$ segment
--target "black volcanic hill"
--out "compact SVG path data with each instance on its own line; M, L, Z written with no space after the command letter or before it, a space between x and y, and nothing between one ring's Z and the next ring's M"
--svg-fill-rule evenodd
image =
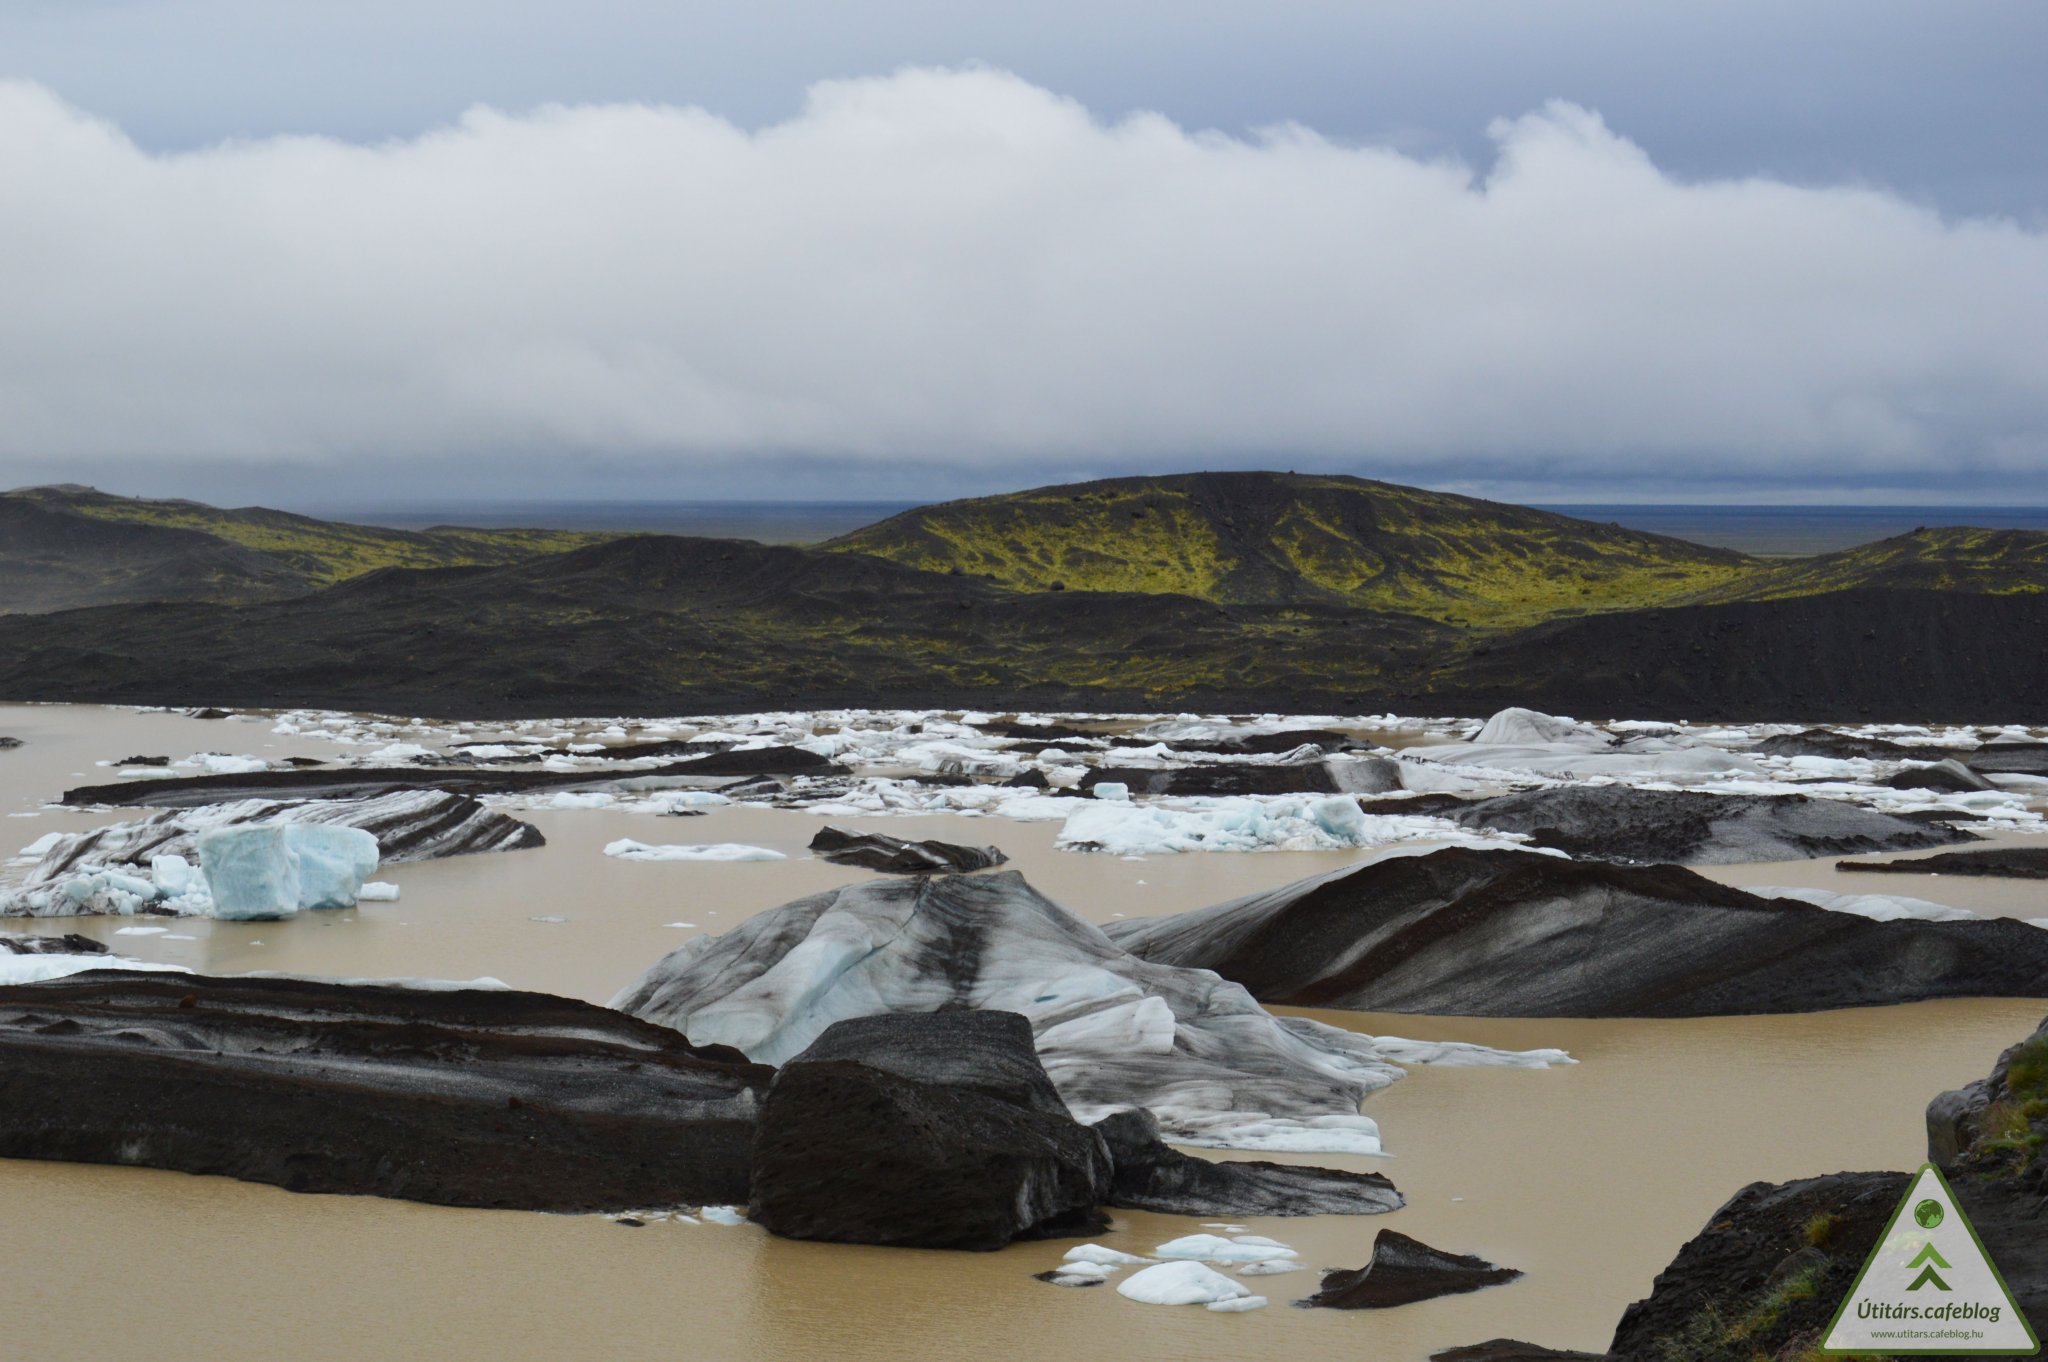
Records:
M1756 563L1736 553L1534 509L1349 477L1250 472L1115 479L919 507L832 541L825 547L879 556L917 568L981 575L1012 589L1171 592L1223 603L1319 603L1416 614L1462 624L1524 624L1561 614L1644 606L1738 583Z
M132 601L259 601L298 595L388 566L431 567L507 563L592 542L602 536L545 530L477 530L445 528L416 532L343 524L263 508L219 509L196 502L118 497L77 485L25 488L0 495L0 612L44 611Z
M1088 590L1086 577L1026 590L1025 559L989 537L987 555L929 571L880 550L972 521L963 502L897 518L819 550L661 535L606 539L550 553L546 532L401 534L285 516L45 489L0 498L0 600L90 601L149 592L155 599L0 617L0 697L178 704L311 705L457 715L640 712L857 704L1482 712L1515 702L1569 712L1726 718L2028 720L2048 709L2048 596L2041 593L2039 537L1937 531L1801 563L1771 564L1550 515L1349 480L1227 474L1083 485L1002 499L1009 534L1025 547L1029 505L1051 506L1037 542L1076 562L1075 525L1098 524L1106 557L1180 552L1192 573L1214 542L1230 549L1226 569L1142 581L1145 590ZM1334 546L1313 574L1299 545L1304 517L1317 518ZM1008 578L961 565L1007 561Z

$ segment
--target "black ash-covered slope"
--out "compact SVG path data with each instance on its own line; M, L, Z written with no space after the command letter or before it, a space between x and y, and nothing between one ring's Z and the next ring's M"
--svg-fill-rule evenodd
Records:
M1266 1004L1477 1016L1672 1017L1808 1011L1959 996L2048 997L2048 931L2015 920L1882 921L1742 892L1676 866L1623 867L1524 852L1448 849L1420 856L1393 856L1194 912L1113 923L1105 934L1133 954L1155 963L1216 971Z

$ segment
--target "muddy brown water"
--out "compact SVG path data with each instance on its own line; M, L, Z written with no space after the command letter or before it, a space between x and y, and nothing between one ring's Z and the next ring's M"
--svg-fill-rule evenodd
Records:
M1381 1226L1525 1270L1523 1281L1474 1295L1355 1315L1285 1308L1313 1288L1314 1271L1247 1279L1274 1307L1241 1315L1135 1304L1107 1288L1059 1289L1030 1280L1060 1258L1060 1242L981 1255L814 1245L777 1240L750 1226L618 1225L604 1218L454 1210L363 1198L328 1197L156 1171L0 1160L0 1357L10 1362L187 1358L669 1359L945 1359L1022 1351L1056 1358L1423 1358L1433 1348L1507 1334L1567 1347L1603 1347L1622 1309L1719 1204L1745 1183L1854 1168L1908 1168L1922 1156L1926 1099L1980 1074L2048 1009L2042 1002L1982 1000L1794 1016L1673 1021L1523 1021L1309 1013L1366 1032L1569 1049L1582 1063L1553 1071L1419 1068L1365 1105L1381 1123L1391 1158L1321 1160L1390 1174L1410 1201L1392 1216L1236 1222L1296 1247L1310 1268L1359 1266ZM163 922L165 935L117 936L120 919L49 920L47 930L85 930L128 954L211 970L278 969L336 975L482 976L602 1001L684 938L867 873L805 858L802 848L823 820L805 813L738 807L687 820L611 811L539 811L547 849L387 869L403 900L280 923ZM1040 890L1088 917L1179 911L1347 863L1356 853L1279 853L1115 859L1054 851L1054 825L947 816L834 820L848 826L1000 845ZM30 742L0 755L0 813L27 812L66 785L107 776L94 760L199 750L331 756L344 748L241 724L68 707L0 707L0 729ZM627 835L648 842L747 841L792 855L774 863L629 863L601 855L604 843ZM2036 886L1994 885L2007 898L1964 900L1962 881L1840 876L1853 891L1902 893L2023 916L2047 916ZM1120 1212L1104 1242L1136 1253L1201 1227L1197 1219ZM1749 884L1829 884L1827 863L1715 869L1715 877ZM0 823L0 841L102 822L108 814L49 813Z

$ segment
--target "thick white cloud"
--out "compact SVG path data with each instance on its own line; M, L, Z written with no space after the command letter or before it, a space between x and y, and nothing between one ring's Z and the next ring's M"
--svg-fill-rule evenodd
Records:
M0 84L0 465L255 459L347 468L375 456L535 470L575 455L676 470L787 456L1016 472L1090 464L1132 470L1224 463L1396 467L1532 479L1727 476L1890 481L2048 474L2048 236L2001 221L1954 221L1880 191L1751 180L1679 183L1588 111L1561 103L1496 125L1497 160L1480 171L1282 127L1251 141L1193 132L1148 115L1105 126L1078 105L997 70L918 71L815 86L795 119L749 133L701 109L616 105L472 112L453 127L378 146L284 136L156 155L31 83Z

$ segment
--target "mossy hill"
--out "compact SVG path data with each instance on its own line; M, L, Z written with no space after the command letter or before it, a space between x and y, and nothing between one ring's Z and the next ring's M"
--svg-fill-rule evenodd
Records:
M0 611L45 610L137 600L258 601L298 595L387 567L427 568L502 564L579 547L607 536L551 530L438 528L414 532L332 522L265 508L221 509L190 500L153 500L118 496L67 484L0 493Z
M1517 702L1572 713L1713 719L2031 721L2048 718L2047 535L1936 530L1820 558L1775 563L1536 511L1346 479L1211 474L1090 484L925 508L816 549L675 536L591 537L547 532L396 531L51 488L0 497L0 609L0 698L182 704L313 705L446 715L682 712L833 705L1474 713Z
M827 543L827 549L876 555L919 569L984 577L1010 589L1175 593L1226 604L1311 603L1416 614L1451 624L1521 625L1566 614L1639 608L1735 585L1759 566L1742 554L1528 508L1354 478L1273 473L1205 473L1081 483L918 508Z

